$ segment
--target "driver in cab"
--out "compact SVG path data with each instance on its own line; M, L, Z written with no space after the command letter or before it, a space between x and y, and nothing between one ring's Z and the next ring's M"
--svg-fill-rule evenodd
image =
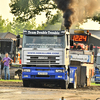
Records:
M61 44L61 39L59 37L57 40L57 44Z
M34 37L32 43L35 43L36 41L36 39Z
M56 47L57 47L61 48L62 46L62 42L60 38L58 38L56 43Z

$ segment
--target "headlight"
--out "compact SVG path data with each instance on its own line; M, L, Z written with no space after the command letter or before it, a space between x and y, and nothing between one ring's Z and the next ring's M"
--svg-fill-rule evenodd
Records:
M24 77L28 77L28 75L24 75Z
M100 78L100 77L96 77L96 78Z
M60 69L56 70L56 72L61 72L61 73L65 71L63 70L58 70Z
M23 69L23 72L30 72L30 69Z
M62 76L58 76L58 78L62 78Z

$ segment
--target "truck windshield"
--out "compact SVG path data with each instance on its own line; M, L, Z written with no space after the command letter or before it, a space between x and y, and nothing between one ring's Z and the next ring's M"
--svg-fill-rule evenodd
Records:
M34 36L30 35L32 36L24 35L23 38L23 48L65 48L65 35L37 35L39 36L35 35L37 36L32 35Z
M100 64L100 56L97 56L97 61L96 62L99 66Z

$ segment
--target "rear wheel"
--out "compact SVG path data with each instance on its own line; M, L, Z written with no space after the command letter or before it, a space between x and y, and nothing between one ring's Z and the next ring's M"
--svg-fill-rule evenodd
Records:
M73 83L69 83L69 84L68 88L71 89L73 88Z
M23 80L23 86L25 87L29 87L29 83L28 80Z

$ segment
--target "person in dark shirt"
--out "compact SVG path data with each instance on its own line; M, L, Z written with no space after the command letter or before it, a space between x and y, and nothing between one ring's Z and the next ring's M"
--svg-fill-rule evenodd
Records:
M80 50L82 50L81 46L78 45L78 42L76 42L76 45L74 45L73 49Z

